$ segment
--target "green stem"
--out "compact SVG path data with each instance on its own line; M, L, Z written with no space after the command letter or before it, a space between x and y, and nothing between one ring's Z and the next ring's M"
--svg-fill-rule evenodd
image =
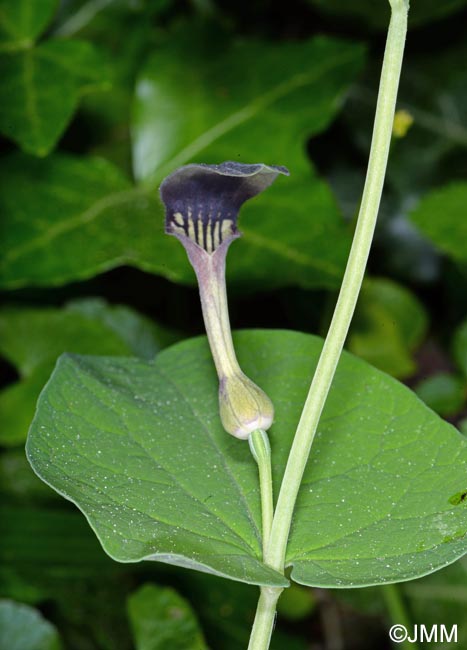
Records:
M410 632L412 625L411 621L401 594L400 589L397 584L389 584L381 586L381 589L392 623L402 625ZM403 650L418 650L419 646L415 642L404 641L398 645Z
M289 456L277 502L266 562L278 571L283 571L287 544L294 507L309 454L319 421L348 331L360 290L371 245L382 193L389 151L406 34L408 6L406 0L391 0L392 12L382 70L368 167L361 205L351 250L334 314L300 419Z
M284 474L264 559L267 564L278 571L284 572L286 548L296 500L311 447L322 411L329 391L348 331L360 290L371 245L381 198L388 158L407 27L408 0L389 0L392 10L382 70L367 174L354 239L334 314L310 388L293 442ZM268 650L275 618L275 609L281 590L262 587L248 650Z
M282 590L281 588L276 588L262 587L258 603L254 622L248 647L248 650L267 650L269 647L276 616L276 605Z
M262 430L256 430L250 434L249 439L250 449L254 458L258 465L260 488L262 520L262 528L263 558L266 557L267 547L272 524L274 511L273 504L272 472L271 467L271 454L269 440L266 432Z

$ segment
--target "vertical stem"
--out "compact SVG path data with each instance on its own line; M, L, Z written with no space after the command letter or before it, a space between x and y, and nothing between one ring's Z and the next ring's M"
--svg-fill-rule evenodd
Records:
M392 10L382 70L367 174L354 238L335 311L294 439L285 471L272 524L271 534L266 547L265 562L280 572L284 571L286 549L295 503L316 430L334 375L358 298L371 245L382 193L388 157L407 28L408 0L389 0ZM262 587L248 650L268 650L274 623L276 606L281 590Z
M388 584L381 587L382 594L392 623L401 625L410 631L412 624L400 591L400 587L396 584ZM419 647L417 643L405 641L400 644L401 650L418 650Z
M407 0L390 0L392 11L381 76L369 162L360 210L352 246L334 314L296 432L282 482L272 527L266 562L278 571L283 571L287 544L294 507L309 454L319 421L348 331L360 290L371 245L383 188L389 150L406 34L408 5Z
M248 647L248 650L267 650L269 647L276 616L276 607L277 601L282 591L282 588L276 588L262 587L258 603L254 622Z
M265 557L272 524L274 511L273 506L272 472L271 465L271 455L269 439L265 431L258 429L250 434L249 439L250 449L254 458L258 465L260 486L262 525L263 558Z

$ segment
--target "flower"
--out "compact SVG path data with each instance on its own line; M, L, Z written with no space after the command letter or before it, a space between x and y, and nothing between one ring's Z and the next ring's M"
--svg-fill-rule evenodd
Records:
M289 175L285 167L226 162L218 165L192 164L179 168L164 180L160 189L161 197L166 209L166 232L178 238L184 246L197 276L205 326L219 380L219 399L221 420L226 431L239 438L247 439L252 431L269 428L273 420L273 406L267 395L243 373L236 358L230 329L225 280L225 263L227 251L232 241L241 236L237 228L238 212L243 203L265 189L281 174Z

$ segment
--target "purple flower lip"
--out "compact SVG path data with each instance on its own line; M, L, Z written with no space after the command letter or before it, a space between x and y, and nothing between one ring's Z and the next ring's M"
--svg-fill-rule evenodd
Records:
M229 242L238 236L237 224L238 212L243 203L266 189L280 174L289 175L288 169L281 166L270 166L263 164L246 164L228 161L217 165L199 164L190 164L177 169L163 181L160 190L162 200L166 208L165 228L167 233L178 237L182 242L188 239L211 255L223 242Z

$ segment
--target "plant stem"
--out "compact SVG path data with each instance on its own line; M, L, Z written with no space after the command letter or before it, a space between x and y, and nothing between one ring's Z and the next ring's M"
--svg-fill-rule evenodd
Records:
M388 584L382 586L381 589L389 614L390 618L393 623L402 625L410 632L412 624L400 591L400 589L397 584ZM400 644L401 650L418 650L419 647L417 643L405 641Z
M360 290L371 245L382 193L389 151L406 34L408 6L406 0L391 0L392 12L382 70L368 167L359 214L351 250L333 317L302 413L287 462L275 512L266 562L278 571L283 571L287 544L294 507L309 454L319 421L348 331Z
M389 0L392 10L382 70L368 167L356 229L346 269L334 314L301 416L291 449L282 482L268 543L265 547L265 563L280 572L284 572L286 550L295 503L318 424L346 338L361 287L372 240L381 198L388 158L407 27L408 0ZM276 604L282 589L262 587L248 650L268 650L275 618Z
M269 647L276 616L276 607L277 601L282 591L281 588L262 587L261 590L249 643L248 650L267 650Z
M262 525L263 559L266 557L267 545L269 538L274 514L273 503L272 473L271 464L271 454L269 440L266 432L262 430L256 430L250 434L249 439L250 449L254 458L258 465L261 501Z

